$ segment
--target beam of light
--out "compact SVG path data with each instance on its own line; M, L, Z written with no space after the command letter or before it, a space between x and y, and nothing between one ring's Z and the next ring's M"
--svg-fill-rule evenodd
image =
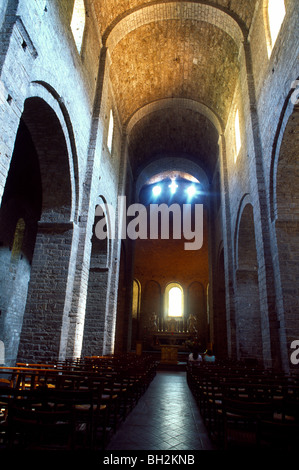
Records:
M186 191L187 191L188 197L190 198L194 197L197 192L197 191L194 185L192 185L188 187Z
M162 186L157 185L153 187L152 191L154 196L156 197L160 195L162 190L161 187Z
M169 186L170 189L172 194L174 194L176 191L178 187L178 186L175 181L176 180L172 180L172 182Z

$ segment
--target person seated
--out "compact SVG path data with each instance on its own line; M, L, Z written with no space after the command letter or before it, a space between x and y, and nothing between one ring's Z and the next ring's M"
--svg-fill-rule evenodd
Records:
M204 361L207 362L215 362L215 356L212 351L212 350L208 349L204 357Z
M201 362L202 360L202 356L197 352L199 351L195 350L193 352L189 354L188 360L194 362Z

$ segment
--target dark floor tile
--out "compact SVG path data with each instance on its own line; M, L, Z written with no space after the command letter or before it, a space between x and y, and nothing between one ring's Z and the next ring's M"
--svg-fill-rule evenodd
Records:
M176 372L158 371L154 379L143 396L108 444L107 450L204 450L213 449L209 438L195 401L187 384L185 372Z

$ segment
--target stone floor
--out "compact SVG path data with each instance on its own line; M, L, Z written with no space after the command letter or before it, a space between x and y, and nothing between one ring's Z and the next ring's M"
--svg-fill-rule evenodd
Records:
M140 400L108 444L107 450L184 450L212 450L212 446L195 401L186 381L186 372L157 371L156 376Z

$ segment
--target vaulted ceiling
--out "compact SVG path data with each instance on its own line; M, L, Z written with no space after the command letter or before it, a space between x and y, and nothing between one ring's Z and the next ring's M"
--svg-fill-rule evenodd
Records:
M130 160L135 178L149 162L164 156L187 157L202 166L210 179L213 174L218 156L218 133L225 126L239 75L239 52L243 39L247 36L255 8L256 0L173 1L133 0L93 0L102 35L103 44L108 48L111 60L110 78L121 123L127 128Z

